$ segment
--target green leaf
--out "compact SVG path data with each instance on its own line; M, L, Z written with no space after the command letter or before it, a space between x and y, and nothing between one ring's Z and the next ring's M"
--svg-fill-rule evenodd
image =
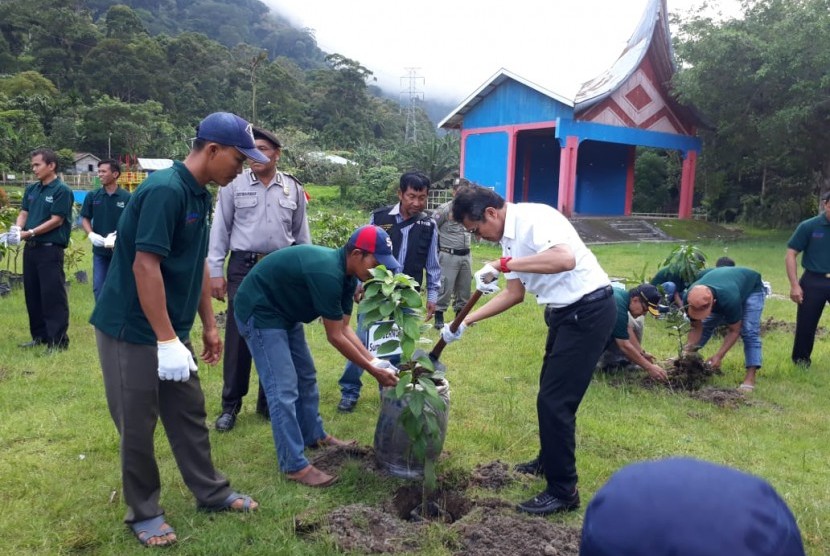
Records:
M423 306L423 302L421 296L416 290L412 289L401 290L401 296L404 300L407 307L412 308L418 308Z
M396 399L402 399L407 392L407 388L411 383L412 374L408 372L404 372L399 375L399 381L395 388L395 395Z
M373 340L376 340L385 336L390 333L393 328L394 324L393 322L386 322L379 325L374 334Z
M379 307L380 312L385 319L392 315L396 306L394 302L388 300L384 300Z
M434 383L430 378L424 377L420 377L417 382L422 386L429 397L434 398L441 399L436 387Z
M416 359L416 360L422 367L427 369L433 373L435 369L432 359L428 355L424 355Z
M379 307L384 301L384 299L379 297L373 298L364 298L360 303L358 307L358 314L364 314Z
M411 412L413 416L417 418L421 416L424 406L424 398L420 396L413 396L409 403L408 407Z
M405 336L405 337L401 339L402 358L405 362L411 360L412 355L414 351L415 345L415 341L411 338Z
M377 355L380 356L387 355L397 350L399 346L399 342L394 340L389 340L380 345L377 350Z
M381 284L377 282L373 282L366 287L364 292L365 298L369 298L369 299L373 298L377 295L381 288Z

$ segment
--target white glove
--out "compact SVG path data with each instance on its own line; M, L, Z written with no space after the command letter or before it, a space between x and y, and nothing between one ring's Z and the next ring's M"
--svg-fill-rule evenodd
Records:
M390 361L378 358L374 358L369 362L372 366L388 371L396 375L400 372L398 368L393 365Z
M20 244L21 240L21 228L15 225L10 227L7 236L6 240L7 244L12 246Z
M113 249L115 244L117 232L113 232L109 234L104 238L104 244L103 246L108 249Z
M0 234L0 244L4 247L8 247L8 233L2 233L4 234Z
M91 242L94 247L104 247L104 243L105 241L103 236L94 232L90 232L87 237Z
M476 289L486 294L490 294L499 291L499 288L497 282L499 271L489 264L485 264L480 270L476 272L474 276L476 281Z
M462 322L454 334L450 329L451 324L449 323L445 324L441 330L441 336L445 343L449 344L460 339L463 333L467 326Z
M158 374L160 380L170 380L178 382L183 382L189 379L191 371L196 371L198 368L191 353L183 343L177 337L175 339L157 343L158 352Z

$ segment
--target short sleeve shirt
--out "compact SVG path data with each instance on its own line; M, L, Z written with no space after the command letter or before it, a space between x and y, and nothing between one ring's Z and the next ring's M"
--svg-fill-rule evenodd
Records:
M712 312L723 316L728 324L733 324L743 320L743 306L750 295L757 292L763 292L763 285L760 273L749 268L737 267L722 267L710 269L701 276L697 281L690 285L690 289L695 286L702 285L709 287L713 294L715 301Z
M615 339L625 340L629 339L629 313L630 297L629 292L624 289L614 288L613 293L617 312L615 324L611 335Z
M133 266L137 251L155 254L161 257L161 271L164 283L167 312L178 337L183 341L188 339L194 321L201 295L208 241L208 218L211 208L211 197L206 188L198 184L193 176L181 162L175 162L172 168L154 172L135 190L117 225L118 238L108 276L95 307L90 322L104 333L131 343L142 344L156 344L157 339L139 303Z
M351 314L353 306L353 296L358 278L346 274L346 248L334 249L313 245L297 245L271 253L258 262L244 279L234 298L235 314L241 321L248 321L253 315L255 328L288 329L301 322L308 323L319 317L329 320L342 320L345 315Z
M510 272L504 275L506 279L519 279L527 291L535 295L539 304L546 304L556 307L565 307L575 302L585 295L610 284L610 280L591 251L587 248L572 225L559 211L548 205L532 203L507 203L504 232L501 242L503 256L516 258L540 253L555 246L563 244L569 246L575 256L575 268L569 271L556 274L546 274L519 272Z
M824 274L830 273L830 223L827 219L826 213L801 222L788 242L788 247L802 253L802 265L805 270Z
M28 242L43 243L52 243L64 247L68 246L70 237L72 222L72 209L74 202L74 197L71 189L61 179L57 178L47 184L35 183L26 187L20 208L28 213L26 221L23 227L26 230L32 229L47 221L54 215L63 216L63 223L50 231L36 236Z
M655 286L660 285L666 282L673 282L677 288L677 292L681 293L686 290L688 285L680 274L672 271L670 267L663 267L657 272L651 280L650 283Z
M108 194L104 188L96 190L85 197L81 212L82 217L90 220L93 232L105 236L116 230L116 226L120 217L123 212L130 197L130 193L119 186L112 194ZM94 254L106 257L112 256L114 250L96 246L92 248Z

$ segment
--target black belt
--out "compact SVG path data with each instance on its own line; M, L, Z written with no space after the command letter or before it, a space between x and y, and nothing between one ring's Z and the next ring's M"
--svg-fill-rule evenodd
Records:
M48 247L57 246L62 248L66 247L56 243L50 242L31 242L31 241L26 243L26 247L33 249L40 247Z
M805 272L813 275L818 277L829 278L830 278L830 273L824 273L807 270L805 270Z
M255 264L268 254L245 251L231 251L231 258L241 258L251 264Z
M469 254L470 250L469 248L463 249L454 249L442 247L438 247L440 251L453 255L460 256L465 256Z
M571 310L580 306L586 304L602 300L612 295L613 291L612 286L608 285L586 294L578 300L567 306L559 308L552 308L553 311L558 312L567 310Z

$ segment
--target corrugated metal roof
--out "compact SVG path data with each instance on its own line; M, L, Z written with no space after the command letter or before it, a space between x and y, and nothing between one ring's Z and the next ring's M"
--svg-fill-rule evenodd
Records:
M159 170L171 167L173 164L173 160L169 159L139 158L137 159L140 168L145 171L152 171Z
M575 97L574 102L577 110L581 111L609 96L618 87L636 71L647 52L654 36L655 26L659 24L664 27L665 37L670 37L666 7L666 0L650 0L638 25L619 57L610 68L598 76L584 83ZM675 68L673 61L673 53L669 42L669 58L672 74Z
M567 98L515 74L504 68L500 68L497 72L486 81L474 92L460 103L448 116L438 123L438 128L459 129L463 120L463 116L467 113L482 100L507 79L511 79L528 87L550 98L571 107L575 106L573 101Z

